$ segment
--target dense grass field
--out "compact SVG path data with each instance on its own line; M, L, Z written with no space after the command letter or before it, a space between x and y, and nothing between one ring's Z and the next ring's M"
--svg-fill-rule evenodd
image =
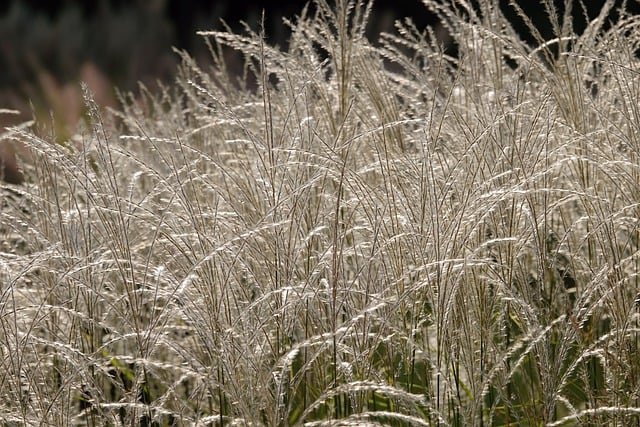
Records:
M492 0L483 0L478 11L426 1L459 46L456 58L444 54L433 33L420 33L408 22L399 22L397 35L384 35L375 46L363 36L370 8L365 2L316 0L316 10L291 21L294 30L287 52L271 46L261 34L201 33L210 44L215 67L203 70L183 52L180 77L162 92L124 96L121 111L102 114L86 92L86 125L64 141L35 124L6 130L2 137L24 145L25 186L3 185L0 215L0 426L141 426L286 425L569 426L640 425L640 135L639 18L623 14L613 25L606 19L613 2L580 34L545 0L556 38L533 46L523 43ZM224 47L244 53L246 76L237 78L226 73Z

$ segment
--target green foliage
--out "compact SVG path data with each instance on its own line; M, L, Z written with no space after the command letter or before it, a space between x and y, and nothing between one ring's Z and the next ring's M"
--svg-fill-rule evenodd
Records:
M409 23L398 23L399 35L384 35L376 48L363 35L371 5L343 0L333 5L317 0L317 11L298 18L287 52L268 46L261 34L205 33L216 67L205 72L185 53L178 82L161 93L127 97L114 118L103 118L87 95L88 128L63 144L52 144L42 135L16 127L9 135L27 146L32 160L25 169L33 183L3 200L0 227L4 241L0 259L0 391L0 418L4 424L177 425L629 425L640 422L638 307L640 142L637 138L637 17L625 16L608 30L596 19L578 36L558 17L555 40L534 48L521 42L493 2L481 1L480 13L424 2L438 14L459 46L459 57L445 56L432 34L419 34ZM246 75L235 81L226 71L223 51L230 46L246 56Z

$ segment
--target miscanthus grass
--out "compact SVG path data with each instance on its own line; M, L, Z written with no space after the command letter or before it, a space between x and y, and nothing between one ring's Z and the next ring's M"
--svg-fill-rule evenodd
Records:
M3 135L26 145L28 186L5 188L0 215L0 423L4 425L179 425L452 425L640 425L640 339L638 330L640 175L640 80L638 75L639 19L625 14L609 26L610 0L581 35L544 0L557 38L530 46L520 40L494 1L482 0L479 10L427 1L459 48L455 58L444 54L433 32L419 33L408 20L374 45L363 36L371 4L342 0L330 5L322 0L292 23L292 35L286 52L270 45L260 33L203 32L215 66L203 70L184 53L180 77L161 93L125 97L121 112L103 117L87 93L86 127L64 143L36 129L13 128ZM225 48L243 53L246 74L238 80L225 71Z

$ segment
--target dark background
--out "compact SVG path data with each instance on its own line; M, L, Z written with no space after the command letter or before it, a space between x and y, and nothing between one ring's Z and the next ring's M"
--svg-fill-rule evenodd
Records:
M289 31L282 22L282 16L293 17L301 12L305 1L261 0L208 0L97 0L0 0L0 108L14 108L31 114L29 100L36 109L56 108L55 104L77 106L70 100L78 94L70 87L80 80L93 81L95 86L116 86L124 90L135 90L139 81L153 87L157 81L171 81L178 62L177 55L171 50L172 46L187 50L202 61L206 56L205 43L194 33L198 30L222 30L222 18L236 32L242 31L241 19L256 30L264 8L267 43L285 46ZM420 0L376 0L368 29L368 36L375 41L381 31L393 31L394 20L410 16L420 29L438 24ZM545 38L553 37L544 9L538 0L518 0L524 10L536 24ZM514 13L508 9L508 0L501 0L501 7L514 23L522 28L522 37L535 44ZM584 28L586 21L576 1L574 7L574 25L579 32ZM593 19L606 0L584 0L589 7L588 18ZM103 104L114 104L112 97L105 88L97 97ZM554 0L562 11L563 0ZM638 1L632 1L633 8L638 9ZM450 49L455 54L455 45Z
M257 29L264 8L268 42L284 45L288 37L287 27L282 24L282 16L293 17L300 13L305 3L301 1L255 0L215 1L177 0L95 1L73 0L43 1L33 0L6 0L0 4L0 86L12 85L25 78L31 78L41 66L59 79L74 80L80 64L90 61L106 72L120 86L130 88L140 79L166 77L177 60L171 50L172 46L197 53L205 47L201 38L194 33L198 30L222 30L222 19L235 31L242 31L241 20L246 21L253 29ZM400 0L395 2L380 0L376 2L376 19L371 22L371 34L389 29L395 19L410 15L423 27L433 20L418 0Z
M24 112L20 117L0 115L0 126L28 119L33 115L46 120L50 114L63 121L73 122L79 118L82 101L77 82L86 80L101 105L116 106L112 87L125 91L136 91L140 81L153 89L159 81L172 81L179 59L172 47L186 49L202 63L208 56L203 38L195 34L199 30L224 30L223 20L236 32L243 32L241 20L257 31L264 9L267 43L285 46L289 35L288 27L282 23L283 16L293 18L301 12L307 2L274 0L96 0L0 0L0 108L11 108ZM393 30L393 21L410 15L421 28L436 22L419 0L377 0L369 27L369 38L376 39L381 31Z

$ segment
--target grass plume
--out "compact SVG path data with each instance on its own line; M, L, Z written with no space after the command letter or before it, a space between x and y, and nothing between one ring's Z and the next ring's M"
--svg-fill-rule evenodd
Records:
M629 425L640 422L640 363L638 349L639 181L637 18L621 11L617 24L603 26L612 1L581 35L574 34L568 19L545 0L557 38L531 46L522 41L493 1L481 1L479 11L425 0L458 45L457 57L446 55L433 32L419 33L408 20L373 46L363 35L372 5L361 1L317 1L291 24L292 36L286 52L268 45L262 33L204 32L215 66L205 72L185 52L178 81L159 93L127 98L113 118L101 116L87 92L87 127L64 143L34 130L13 127L7 136L27 146L31 160L24 170L31 183L5 194L0 213L0 391L0 419L3 425L496 425ZM244 54L246 75L237 81L225 71L224 48Z

